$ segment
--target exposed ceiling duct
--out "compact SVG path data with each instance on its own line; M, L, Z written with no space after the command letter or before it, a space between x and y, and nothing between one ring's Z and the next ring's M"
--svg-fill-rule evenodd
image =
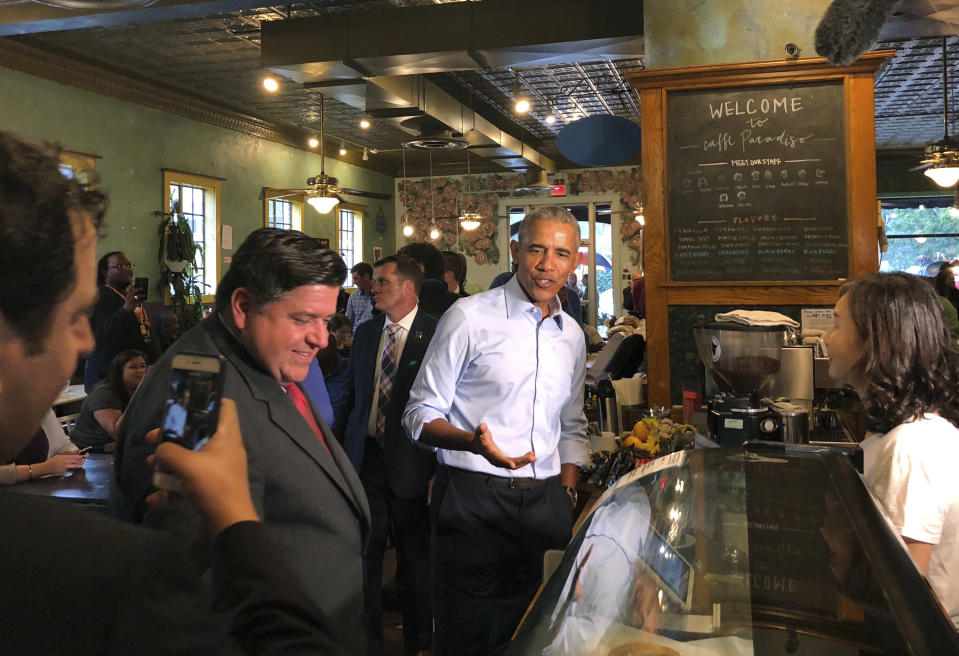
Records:
M635 0L488 0L365 11L267 22L261 26L261 63L265 66L300 82L343 83L376 76L409 75L487 68L522 67L632 57L644 51L642 2Z
M478 154L506 168L556 170L553 161L487 121L427 80L424 74L485 68L526 67L577 61L633 57L643 51L643 4L635 0L526 0L489 0L360 12L268 22L261 25L261 62L262 66L370 114L373 118L393 120L417 138L410 142L422 149L449 149L463 146L457 142L459 135ZM427 115L439 123L408 123L405 119Z

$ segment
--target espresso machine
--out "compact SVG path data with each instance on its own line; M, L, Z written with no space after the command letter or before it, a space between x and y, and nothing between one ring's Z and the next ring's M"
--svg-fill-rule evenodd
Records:
M767 440L799 442L808 434L808 412L802 407L787 401L774 401L770 398L781 368L782 356L786 335L783 326L750 326L729 322L712 322L694 326L694 334L698 353L717 391L707 402L707 422L711 438L723 447L737 447L749 440Z

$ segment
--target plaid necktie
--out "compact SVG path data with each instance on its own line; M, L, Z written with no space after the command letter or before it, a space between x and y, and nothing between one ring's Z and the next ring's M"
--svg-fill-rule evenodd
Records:
M379 378L376 426L376 438L382 444L385 433L386 409L392 390L395 370L396 333L399 328L399 324L391 323L387 328L384 347L380 361L381 374Z

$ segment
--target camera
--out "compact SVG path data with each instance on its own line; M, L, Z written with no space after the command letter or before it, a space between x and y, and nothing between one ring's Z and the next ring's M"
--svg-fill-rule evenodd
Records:
M795 43L790 42L785 45L785 51L788 57L792 58L796 58L799 56L800 50L799 46Z

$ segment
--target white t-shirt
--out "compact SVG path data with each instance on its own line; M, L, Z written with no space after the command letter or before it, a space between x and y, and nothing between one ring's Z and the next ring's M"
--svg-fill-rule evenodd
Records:
M882 506L890 520L903 537L935 545L929 566L928 579L954 624L959 625L959 429L939 416L928 414L922 419L897 426L884 436L870 435L862 443L864 455L864 479L867 486Z

